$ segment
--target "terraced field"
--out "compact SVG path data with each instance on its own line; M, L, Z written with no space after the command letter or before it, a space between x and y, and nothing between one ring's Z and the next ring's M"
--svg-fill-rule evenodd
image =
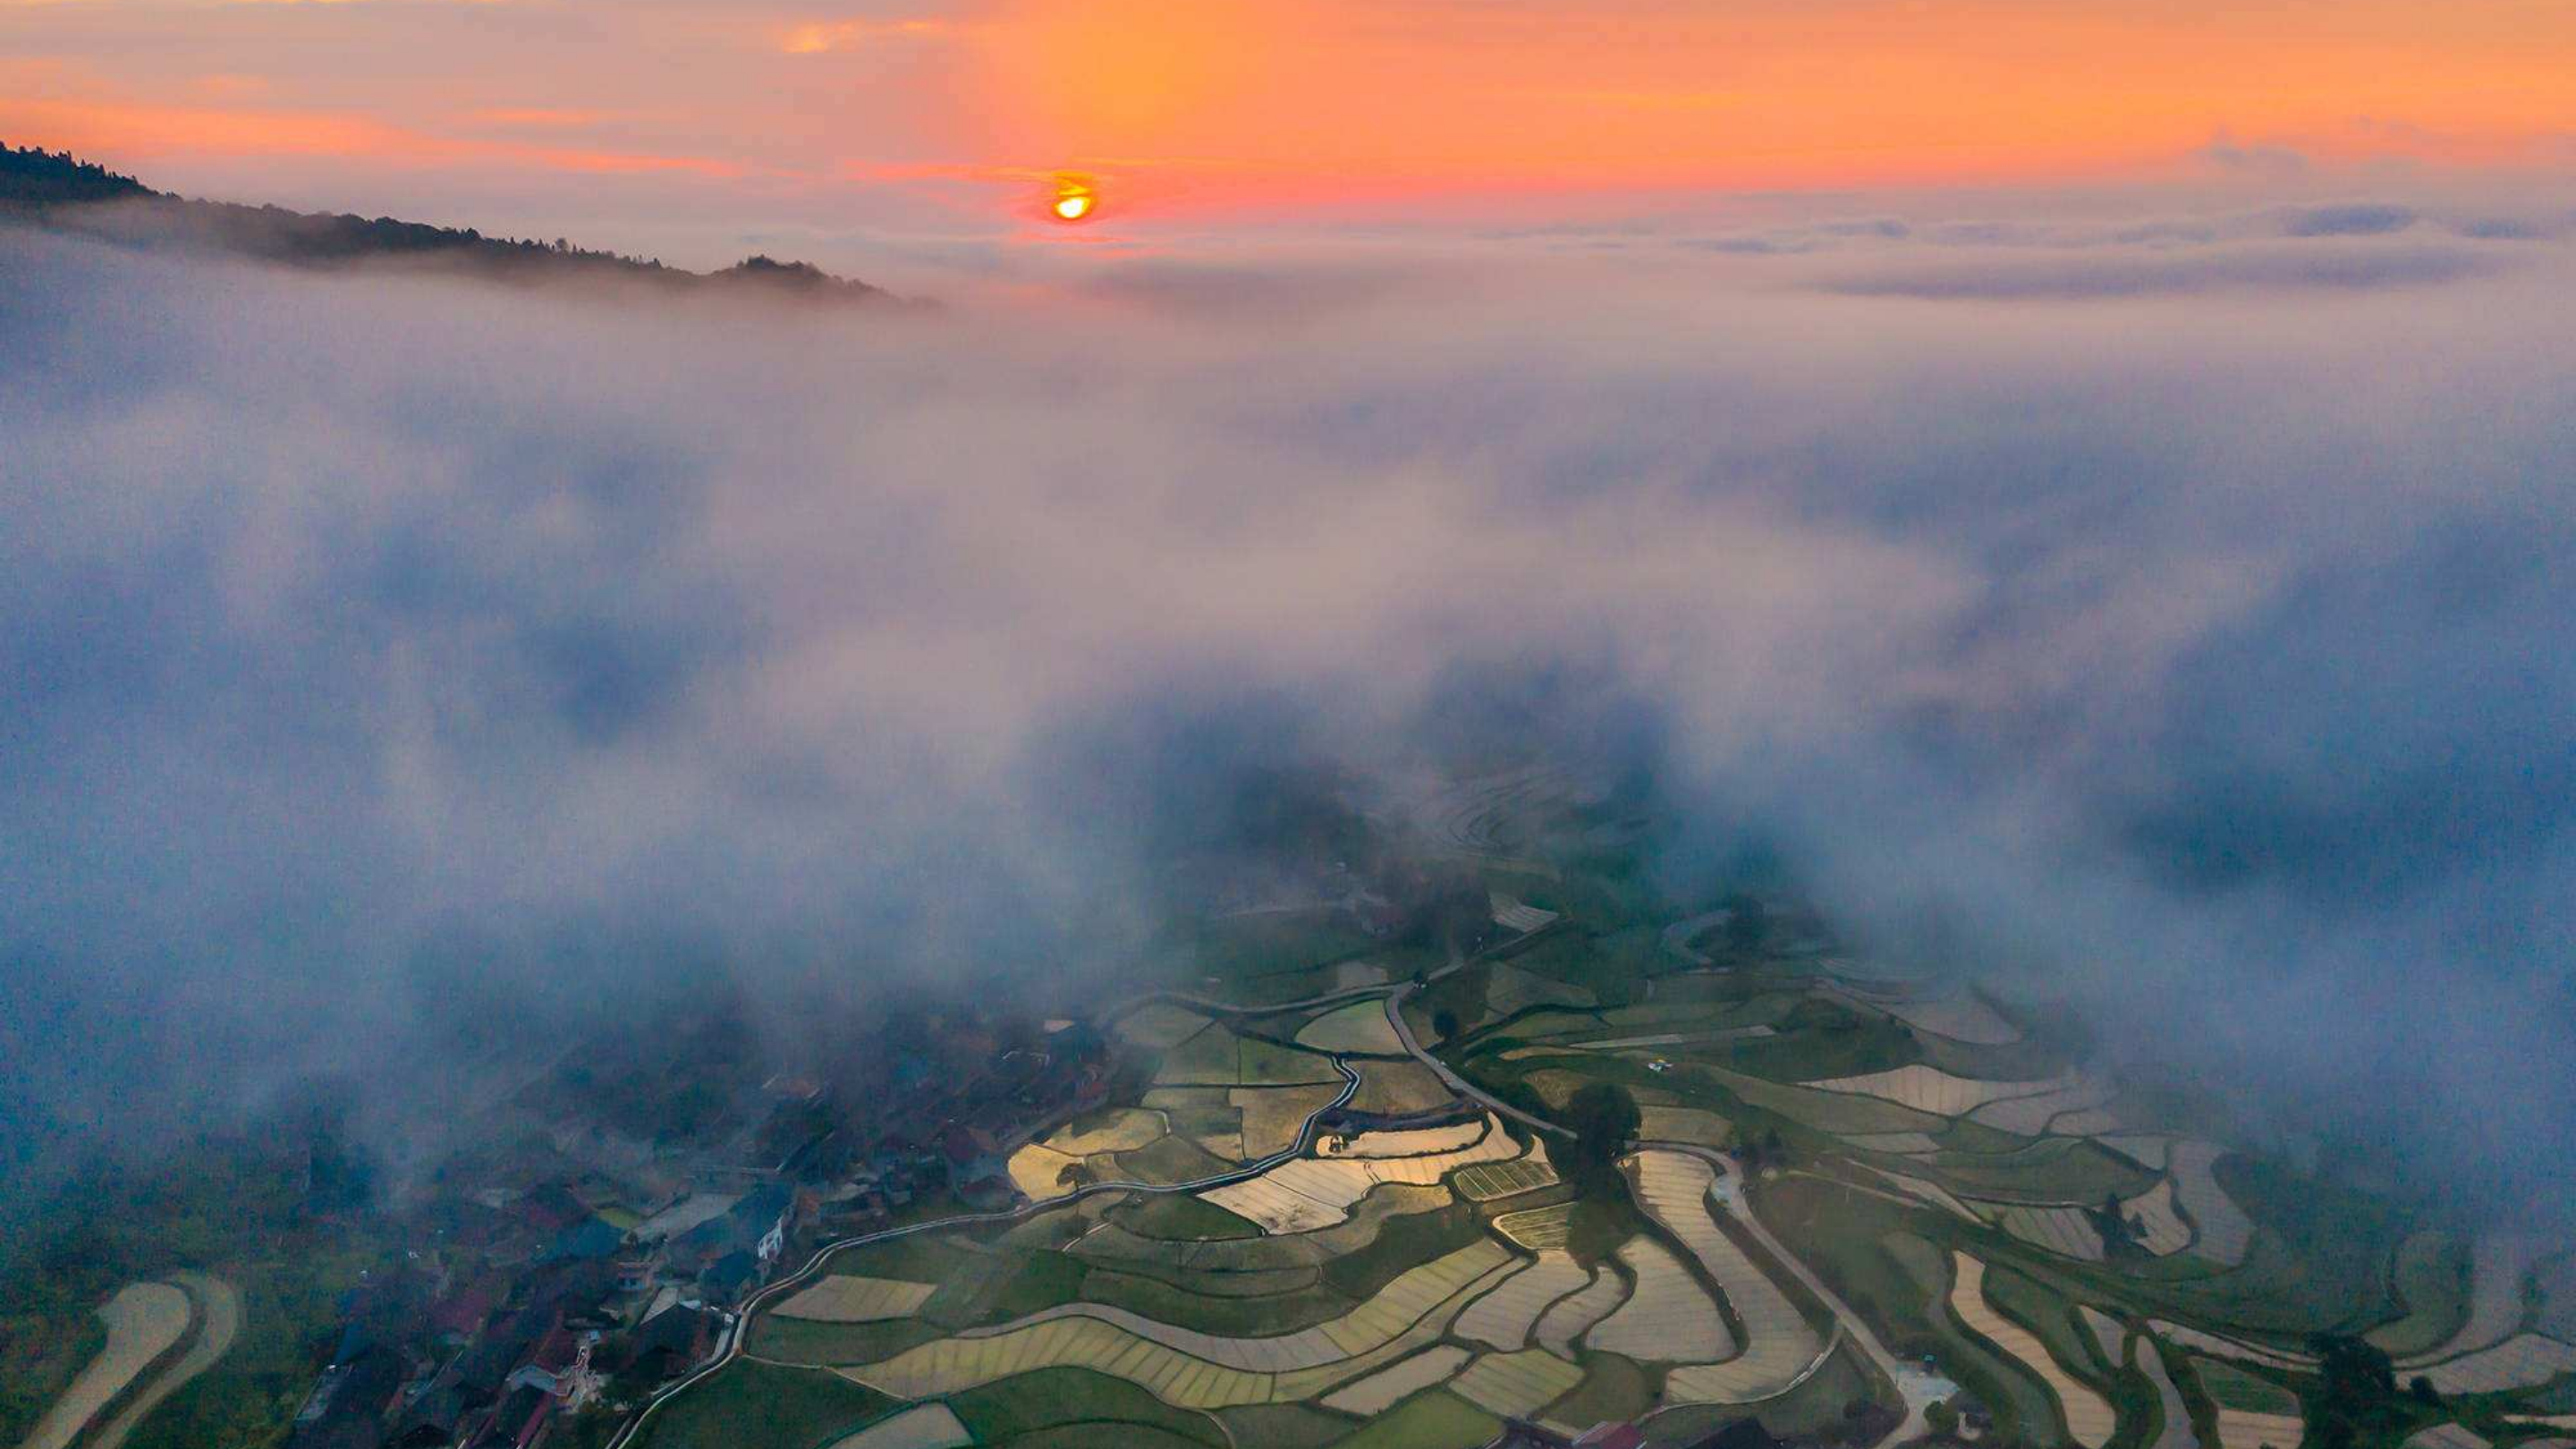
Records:
M2199 1437L2190 1419L2186 1403L2162 1357L2149 1346L2142 1346L2136 1359L2155 1388L2158 1398L2160 1424L2157 1436L2148 1449L2202 1449Z
M1560 913L1543 909L1524 902L1510 895L1497 892L1489 896L1491 919L1497 924L1511 930L1525 934L1543 929L1561 918Z
M2060 1365L2036 1335L1992 1309L1984 1291L1985 1263L1964 1253L1953 1253L1954 1285L1949 1304L1960 1321L2041 1378L2058 1400L2070 1438L2087 1449L2102 1449L2116 1433L2116 1415L2110 1403Z
M1833 981L1826 988L1862 1009L1890 1016L1917 1030L1975 1045L2006 1045L2020 1040L2021 1032L1981 998L1961 987L1915 996L1902 991L1875 990Z
M1640 1207L1681 1241L1726 1296L1748 1336L1740 1354L1726 1362L1675 1370L1667 1379L1667 1395L1677 1402L1748 1403L1786 1390L1822 1355L1825 1345L1780 1287L1714 1222L1709 1202L1716 1175L1707 1162L1675 1152L1647 1151L1636 1156L1636 1193Z
M1646 1104L1641 1107L1640 1139L1645 1141L1678 1142L1715 1148L1728 1146L1734 1139L1732 1125L1716 1113L1691 1108Z
M1401 1056L1404 1049L1387 1018L1383 1004L1373 999L1356 1002L1318 1017L1297 1033L1296 1043L1313 1051L1362 1055Z
M1585 1286L1592 1277L1561 1247L1539 1252L1534 1261L1473 1302L1456 1320L1454 1331L1459 1338L1503 1350L1518 1350L1528 1343L1532 1330L1548 1307Z
M1462 1398L1498 1416L1527 1418L1574 1389L1583 1377L1583 1370L1562 1358L1540 1349L1513 1353L1482 1355L1449 1387Z
M2215 1427L2221 1449L2293 1449L2302 1442L2305 1432L2304 1420L2298 1413L2276 1414L2256 1413L2222 1406L2217 1410Z
M830 1449L964 1449L976 1442L947 1404L925 1404L898 1413L866 1429L835 1442Z
M1412 1394L1448 1380L1470 1357L1466 1350L1449 1345L1438 1345L1422 1351L1340 1389L1320 1400L1328 1408L1365 1417L1381 1414Z
M2172 1180L2168 1178L2148 1193L2126 1200L2122 1205L2123 1213L2138 1230L2138 1241L2151 1255L2162 1256L2181 1251L2191 1242L2192 1228L2179 1216L2177 1195Z
M2563 1375L2576 1373L2576 1347L2542 1335L2525 1333L2493 1346L2423 1368L2420 1372L2442 1394L2476 1394L2539 1386Z
M195 1272L175 1272L172 1277L194 1301L198 1321L194 1337L180 1357L124 1397L114 1413L96 1427L85 1449L117 1449L152 1416L156 1407L223 1360L244 1327L247 1313L241 1292L226 1280Z
M2402 1242L2392 1273L2397 1295L2407 1311L2401 1320L2374 1328L2366 1336L2370 1342L2395 1358L2406 1359L2438 1349L2466 1328L2469 1309L2468 1283L2458 1261L2458 1243L2447 1234L2429 1231L2416 1233Z
M1844 1140L1847 1144L1863 1151L1896 1155L1929 1155L1940 1150L1938 1141L1927 1132L1909 1132L1845 1134Z
M1881 1072L1812 1082L1815 1089L1877 1098L1934 1117L1959 1117L1992 1103L2064 1093L2077 1084L2070 1076L2036 1081L1989 1080L1959 1077L1931 1066L1918 1063Z
M1078 1158L1097 1154L1141 1149L1169 1132L1169 1124L1162 1113L1138 1108L1113 1108L1087 1115L1042 1137L1043 1145L1056 1152Z
M1490 968L1487 986L1487 1002L1490 1015L1495 1018L1507 1017L1519 1012L1547 1006L1590 1008L1597 1004L1595 995L1581 987L1539 976L1504 963Z
M2490 1449L2491 1441L2464 1426L2455 1423L2439 1425L2419 1431L2403 1441L2401 1449Z
M1483 1443L1505 1418L1639 1417L1696 1431L1742 1404L1792 1438L1834 1426L1854 1398L1915 1410L1966 1386L2017 1441L2108 1449L2132 1412L2124 1449L2296 1449L2310 1329L2363 1327L2446 1394L2514 1393L2576 1372L2576 1263L2521 1240L2480 1239L2474 1263L2402 1212L2352 1209L2267 1159L2188 1132L2194 1117L2152 1079L2095 1077L2059 1048L2055 1020L1957 985L1877 973L1819 950L1689 949L1724 913L1602 920L1614 888L1541 858L1543 836L1483 796L1459 828L1480 841L1499 949L1452 970L1352 947L1261 976L1262 1001L1231 1010L1155 1000L1113 1022L1140 1095L1038 1137L1009 1163L1024 1194L1041 1199L1089 1176L1169 1184L1176 1190L1046 1209L1009 1228L952 1229L880 1257L861 1249L764 1307L747 1337L758 1352L828 1366L858 1405L811 1449L943 1449L950 1444L1313 1449ZM1533 1134L1486 1109L1460 1121L1450 1087L1390 1024L1389 1005L1427 1043L1436 1013L1457 1016L1439 1060L1512 1108L1555 1116L1586 1085L1616 1083L1638 1101L1628 1202L1577 1202ZM1360 1077L1349 1108L1430 1125L1318 1135L1299 1155L1246 1178L1228 1170L1291 1148L1342 1089L1337 1053ZM2106 1196L2140 1251L2103 1237ZM1301 1007L1299 993L1374 988L1374 994ZM2215 1432L2196 1432L2187 1406L2207 1390ZM2169 1372L2158 1343L2192 1354L2190 1373ZM2524 1292L2535 1268L2565 1279L2558 1291Z
M2087 1079L2056 1090L2027 1096L2014 1096L1990 1102L1969 1114L1972 1121L2018 1135L2036 1135L2048 1130L2059 1117L2094 1111L2110 1099L2112 1092L2107 1084Z
M1238 1087L1228 1093L1227 1102L1236 1111L1242 1156L1248 1160L1259 1160L1293 1148L1307 1119L1333 1101L1340 1088L1333 1083L1258 1088Z
M2104 1245L2100 1230L2085 1211L2070 1207L2032 1207L2016 1205L1990 1205L1998 1225L2017 1238L2057 1254L2087 1262L2100 1262L2104 1256Z
M67 1449L110 1402L130 1387L163 1354L176 1347L189 1330L192 1312L187 1294L174 1284L154 1282L128 1285L97 1310L107 1326L107 1343L56 1400L25 1441L22 1449Z
M1532 1335L1537 1343L1560 1356L1571 1359L1576 1356L1575 1343L1598 1322L1615 1311L1628 1295L1627 1280L1606 1268L1597 1271L1588 1285L1551 1305L1533 1327Z
M2315 1359L2309 1355L2247 1343L2166 1320L2156 1319L2150 1325L2156 1333L2178 1345L2221 1358L2234 1359L2294 1371L2314 1369Z
M2304 1423L2296 1398L2277 1386L2219 1363L2195 1359L2193 1368L2216 1407L2216 1430L2221 1449L2295 1449L2305 1435Z
M2433 1364L2502 1343L2522 1325L2525 1310L2524 1281L2540 1255L2538 1244L2523 1235L2498 1233L2480 1237L2472 1248L2470 1298L2466 1319L2445 1342L2400 1361L2401 1369Z
M1489 1285L1512 1260L1502 1248L1487 1240L1407 1271L1359 1309L1324 1326L1271 1337L1228 1337L1179 1329L1132 1313L1089 1303L1067 1304L996 1328L938 1340L877 1364L842 1370L851 1379L895 1398L928 1400L1043 1367L1080 1367L1134 1383L1177 1407L1209 1409L1235 1404L1295 1401L1367 1372L1437 1338L1472 1292Z
M1330 1158L1299 1157L1250 1179L1202 1191L1198 1198L1259 1225L1268 1234L1287 1235L1311 1232L1345 1220L1352 1206L1378 1186L1387 1184L1432 1185L1457 1168L1520 1158L1525 1150L1488 1117L1475 1139L1462 1146L1413 1151L1413 1155L1391 1155L1421 1145L1423 1134L1364 1134L1348 1140L1341 1154Z
M2255 1227L2217 1182L2212 1169L2224 1149L2205 1141L2186 1139L2171 1144L2170 1169L2179 1205L2199 1229L2192 1251L2230 1267L2243 1262Z
M1497 1232L1522 1248L1534 1251L1562 1249L1570 1239L1574 1210L1573 1204L1567 1203L1500 1215L1495 1219L1494 1226Z
M860 1323L912 1317L937 1292L935 1285L852 1275L834 1275L821 1278L814 1285L794 1295L770 1310L779 1316L833 1322Z
M1589 1332L1587 1346L1639 1360L1708 1364L1734 1356L1736 1348L1716 1305L1686 1266L1667 1248L1653 1240L1639 1236L1621 1247L1616 1256L1635 1283L1630 1298Z
M1473 1166L1462 1170L1455 1179L1454 1186L1459 1195L1473 1202L1485 1202L1554 1185L1558 1179L1549 1162L1534 1154L1513 1161Z
M1894 1172L1867 1164L1859 1164L1864 1171L1897 1193L1971 1223L1983 1223L1984 1217L1960 1198L1939 1185L1908 1174Z

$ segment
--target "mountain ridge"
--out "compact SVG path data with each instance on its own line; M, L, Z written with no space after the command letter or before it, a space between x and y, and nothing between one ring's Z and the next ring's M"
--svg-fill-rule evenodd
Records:
M573 280L637 282L681 292L749 293L835 303L919 305L866 282L836 276L808 263L756 254L729 268L702 273L666 265L658 259L579 247L567 241L488 237L477 231L383 217L299 212L276 206L189 198L165 192L72 154L0 143L0 224L25 226L123 245L227 254L316 270L381 263L427 265L477 279L531 285Z

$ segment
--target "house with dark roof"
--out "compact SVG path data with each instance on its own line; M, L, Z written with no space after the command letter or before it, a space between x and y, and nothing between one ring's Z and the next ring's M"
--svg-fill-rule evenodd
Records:
M385 1416L406 1374L401 1356L389 1350L370 1346L330 1368L295 1420L287 1442L289 1449L378 1449L387 1439Z
M531 1386L524 1386L513 1390L496 1404L475 1436L468 1442L471 1449L529 1449L545 1432L558 1401L551 1392Z
M454 1343L470 1342L481 1333L496 1307L496 1295L490 1283L473 1283L453 1289L432 1304L429 1314L429 1322L435 1334L442 1340Z
M714 1339L716 1315L692 1305L675 1305L650 1317L633 1332L619 1350L618 1371L645 1383L658 1384L686 1372L706 1357Z
M940 1146L952 1193L969 1206L987 1212L1009 1207L1018 1198L1016 1189L1007 1175L1007 1165L993 1136L982 1128L958 1126L949 1128L941 1137Z
M623 1255L616 1261L616 1288L621 1293L640 1293L651 1287L663 1264L662 1254L654 1251L643 1251Z
M580 1339L569 1327L559 1325L539 1341L526 1360L513 1371L507 1381L511 1388L537 1387L551 1394L562 1395L566 1379L580 1359Z
M591 1261L613 1257L624 1246L626 1233L598 1216L591 1216L563 1230L539 1255L538 1261Z
M562 1183L551 1183L525 1193L509 1205L509 1213L542 1233L550 1235L563 1232L591 1215L591 1209Z
M700 1289L711 1301L727 1303L735 1302L763 1279L762 1264L752 1251L738 1250L717 1259L700 1272L697 1282Z

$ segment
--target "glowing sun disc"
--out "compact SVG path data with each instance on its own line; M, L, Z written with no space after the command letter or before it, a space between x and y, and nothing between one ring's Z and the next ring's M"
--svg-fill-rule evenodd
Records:
M1060 219L1068 222L1081 220L1093 211L1094 199L1089 194L1076 192L1060 196L1053 204L1054 214Z

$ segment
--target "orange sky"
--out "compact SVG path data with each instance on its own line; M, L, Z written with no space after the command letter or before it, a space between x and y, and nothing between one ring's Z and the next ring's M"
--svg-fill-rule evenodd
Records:
M1498 0L1209 1L1183 8L1142 0L1018 0L1002 9L971 70L979 117L973 143L1007 156L1067 153L1086 160L1237 181L1262 174L1492 186L1801 186L2062 175L2177 156L2222 128L2331 151L2407 139L2465 156L2502 155L2576 132L2576 5L2527 3L2139 4L2065 0L1540 5Z
M1399 194L1832 188L2134 176L2171 168L2219 134L2331 161L2391 152L2439 161L2567 166L2576 132L2576 5L2560 0L1108 0L910 0L902 5L674 0L351 0L330 5L207 0L0 0L0 138L79 148L136 166L256 182L266 165L318 188L336 161L357 181L373 169L473 171L537 191L547 173L678 178L752 199L876 189L868 214L948 227L1020 216L1055 170L1100 176L1105 206L1136 215L1271 211Z

